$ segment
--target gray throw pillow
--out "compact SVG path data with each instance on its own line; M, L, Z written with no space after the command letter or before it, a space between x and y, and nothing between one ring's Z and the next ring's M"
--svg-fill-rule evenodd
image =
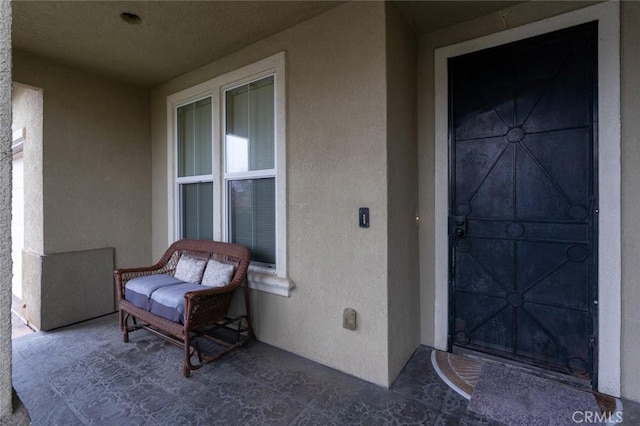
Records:
M199 283L202 277L203 272L207 262L207 259L198 258L188 254L183 254L179 260L175 270L174 277L185 282L194 283Z
M229 283L232 279L235 268L233 265L224 263L211 259L207 263L202 280L202 285L213 287L221 287Z

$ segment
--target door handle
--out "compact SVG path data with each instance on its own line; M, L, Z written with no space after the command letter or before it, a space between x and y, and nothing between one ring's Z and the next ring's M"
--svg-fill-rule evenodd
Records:
M455 236L460 238L465 236L467 232L467 220L465 216L450 216L449 219L449 233Z

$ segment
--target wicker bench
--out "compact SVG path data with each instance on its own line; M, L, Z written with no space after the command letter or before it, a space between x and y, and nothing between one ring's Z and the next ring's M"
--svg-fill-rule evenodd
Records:
M247 248L238 244L195 240L179 240L170 246L157 264L146 267L119 269L114 270L116 288L119 304L119 322L124 342L129 342L129 333L138 329L144 329L184 349L184 376L188 377L190 372L236 348L254 337L250 316L249 293L246 283L247 271L251 255ZM231 319L228 314L233 293L240 286L244 287L245 314ZM212 354L204 354L199 343L201 338L212 340L222 349ZM227 335L232 331L233 339L221 338L220 331ZM192 363L193 356L198 357L198 363Z

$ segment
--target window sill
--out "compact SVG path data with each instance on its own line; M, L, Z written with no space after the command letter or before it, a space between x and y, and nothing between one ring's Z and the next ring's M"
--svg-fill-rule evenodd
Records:
M262 271L258 269L250 269L248 272L248 278L249 288L285 297L290 297L291 291L295 288L295 284L288 278L284 277L280 277L272 273Z

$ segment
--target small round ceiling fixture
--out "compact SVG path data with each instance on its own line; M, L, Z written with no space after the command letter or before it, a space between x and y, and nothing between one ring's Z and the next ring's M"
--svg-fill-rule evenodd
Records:
M142 23L142 18L136 14L128 12L124 12L120 14L120 18L125 22L129 24L136 25L138 25Z

